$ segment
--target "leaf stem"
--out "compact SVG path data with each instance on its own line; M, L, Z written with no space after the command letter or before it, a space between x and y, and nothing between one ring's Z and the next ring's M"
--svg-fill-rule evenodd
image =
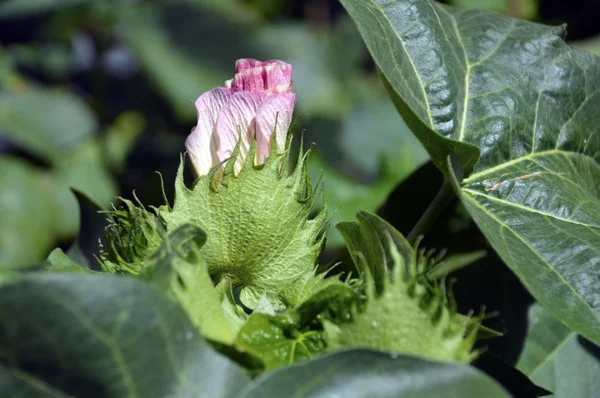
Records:
M407 240L412 244L415 242L418 236L423 235L429 230L446 206L454 196L454 191L449 181L445 177L442 187L419 220L407 236Z

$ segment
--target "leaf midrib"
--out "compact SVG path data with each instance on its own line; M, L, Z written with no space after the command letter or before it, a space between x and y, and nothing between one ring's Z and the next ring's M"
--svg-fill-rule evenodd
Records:
M539 214L548 217L552 218L569 223L583 226L587 227L591 229L596 229L600 228L600 226L592 225L569 219L552 214L543 212L530 207L523 206L516 203L505 200L488 195L481 192L466 188L463 188L462 190L476 196L481 196L486 198L489 200L500 203L504 205L516 208L533 213Z
M32 386L39 391L49 394L53 397L62 398L70 397L70 395L62 391L57 389L44 381L20 369L11 368L7 370L10 372L17 378Z
M527 374L531 378L544 366L552 359L556 356L556 355L572 338L577 336L577 334L573 332L569 332L551 352L546 356L544 360L537 365L535 367L532 371Z
M492 174L501 170L504 168L517 164L525 160L529 160L548 155L558 154L567 157L580 156L589 159L594 162L596 161L590 156L582 153L555 149L537 152L528 154L497 165L478 172L470 175L467 179L462 180L461 185L464 185L481 178L489 174Z

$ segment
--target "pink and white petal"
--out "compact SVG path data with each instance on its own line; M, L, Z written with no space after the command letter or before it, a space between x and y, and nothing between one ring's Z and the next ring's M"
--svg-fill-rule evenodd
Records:
M197 125L194 131L198 133L204 133L210 135L212 135L219 113L229 100L234 93L233 89L217 87L203 94L195 101L195 105L197 114Z
M260 105L257 110L256 121L257 160L259 164L263 163L270 153L271 143L275 132L278 153L284 152L289 128L292 119L295 102L297 98L296 94L292 93L270 94Z
M291 87L292 65L283 63L285 64L275 64L269 65L264 67L264 89L268 91L278 92L280 91L272 91L279 87L284 86L288 92Z
M288 64L283 63L281 64L271 64L247 69L235 74L231 87L236 91L265 91L278 93L279 92L287 92L291 91L291 85L292 67Z
M233 79L228 79L230 80L226 80L224 83L225 88L231 88L232 86Z
M233 81L231 86L233 90L238 91L265 91L264 68L263 66L258 67L246 69L234 75Z
M218 138L220 143L217 153L218 160L223 161L231 156L238 140L241 140L240 145L240 151L234 168L236 175L241 168L248 152L255 133L254 124L257 110L267 95L266 93L240 91L233 94L228 102L221 111L217 120L215 134Z
M252 58L244 58L242 59L238 59L235 64L235 73L238 73L246 69L253 68L260 66L264 63L260 61Z
M216 157L211 150L211 135L200 132L198 128L195 128L187 138L185 144L190 159L198 177L208 174L210 170L216 163Z
M227 102L233 93L232 89L220 88L215 88L201 95L195 102L197 117L197 124L186 141L186 148L198 175L205 175L216 163L216 151L218 144L212 137L217 118L220 111Z

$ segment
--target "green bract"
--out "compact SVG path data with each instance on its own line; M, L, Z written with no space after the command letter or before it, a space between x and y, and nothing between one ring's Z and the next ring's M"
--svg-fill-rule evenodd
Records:
M402 235L379 217L362 211L358 215L359 223L340 223L338 228L346 240L356 265L361 269L366 281L366 302L354 304L349 318L338 325L326 323L331 348L359 347L412 354L439 360L462 362L469 362L477 356L471 351L476 339L478 326L476 320L467 320L456 312L454 300L447 296L443 282L430 281L425 277L427 263L419 259Z
M290 157L289 150L282 154L272 154L263 165L254 166L255 150L253 145L238 176L233 175L233 161L229 161L222 177L215 187L215 171L198 179L191 190L183 183L183 162L177 175L175 201L173 209L161 208L161 215L166 222L167 231L185 223L192 223L206 232L208 238L202 250L209 272L220 294L224 295L241 287L240 298L245 307L254 308L263 295L277 311L287 307L295 307L328 283L323 281L323 275L315 275L318 257L324 246L323 226L326 220L326 205L311 219L311 213L317 206L317 192L312 190L307 171L307 154L301 152L298 157L298 163L290 174L288 170Z

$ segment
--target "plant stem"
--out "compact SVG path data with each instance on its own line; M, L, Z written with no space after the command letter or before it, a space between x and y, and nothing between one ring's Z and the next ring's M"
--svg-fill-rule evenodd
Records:
M454 196L454 192L451 185L447 179L444 179L444 182L440 190L419 220L407 236L407 240L413 245L419 235L423 235L428 231L446 206Z

